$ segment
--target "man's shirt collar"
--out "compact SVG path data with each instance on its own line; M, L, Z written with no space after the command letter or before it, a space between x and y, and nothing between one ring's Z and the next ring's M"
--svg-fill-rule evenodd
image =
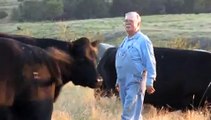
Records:
M128 41L138 38L139 34L140 36L140 31L137 32L132 36L131 37L127 36L127 40L130 40Z

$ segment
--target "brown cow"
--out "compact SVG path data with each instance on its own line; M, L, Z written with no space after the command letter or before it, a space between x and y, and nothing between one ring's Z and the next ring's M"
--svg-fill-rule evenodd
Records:
M36 38L22 35L8 34L4 33L0 33L0 37L9 38L11 38L21 42L24 43L40 47L44 49L48 49L50 47L54 47L67 54L71 57L72 63L71 65L66 65L66 63L60 62L60 65L64 66L66 68L65 71L61 71L63 83L65 84L71 80L75 85L80 85L86 87L94 88L98 87L101 82L102 81L98 81L97 77L96 62L97 53L96 53L98 45L98 41L95 41L90 43L89 39L85 37L80 38L72 42L67 42L50 38Z
M94 63L95 59L94 55L95 55L94 49L87 38L81 38L75 41L70 44L69 55L64 51L49 47L45 50L34 46L28 45L13 39L4 38L0 38L0 79L0 120L50 120L53 108L53 103L58 96L60 90L64 84L71 80L76 84L79 84L83 86L95 87L97 82L97 74Z

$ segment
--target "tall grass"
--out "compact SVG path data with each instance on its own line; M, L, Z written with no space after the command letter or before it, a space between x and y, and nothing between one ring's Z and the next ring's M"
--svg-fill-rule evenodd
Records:
M53 119L51 120L120 120L121 116L121 106L120 101L116 97L108 98L103 98L97 101L94 97L94 93L92 89L75 86L70 83L63 88L63 89L59 98L54 105ZM170 112L167 110L159 110L154 107L150 105L146 104L144 107L143 116L144 120L211 120L211 113L206 108L199 110L193 111L195 110L189 110L185 112L179 111Z

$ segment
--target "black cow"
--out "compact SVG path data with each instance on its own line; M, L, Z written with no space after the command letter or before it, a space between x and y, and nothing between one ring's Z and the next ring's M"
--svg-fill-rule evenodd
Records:
M71 80L75 85L87 86L91 88L95 88L100 86L101 81L98 80L97 71L95 65L96 67L96 58L98 41L95 41L91 43L89 39L84 37L78 39L72 42L67 42L59 40L48 38L37 38L21 35L8 34L4 33L0 33L0 37L16 39L14 40L19 41L28 44L40 47L44 49L48 49L50 47L54 47L62 51L70 56L71 60L70 59L71 64L69 65L63 62L59 62L60 66L63 66L67 69L63 69L66 71L61 71L62 75L63 84L65 84Z
M117 49L114 47L110 47L112 48L108 48L103 55L103 57L101 58L97 67L97 69L103 80L102 82L102 86L99 88L95 89L95 97L97 98L101 96L111 97L114 94L118 96L118 92L115 87L116 79L116 71L114 63L115 65L115 57Z
M202 51L186 50L166 48L159 48L155 47L154 50L157 63L157 78L154 84L156 91L154 94L150 95L146 94L145 103L149 103L159 107L168 105L176 109L182 109L190 106L196 107L203 106L206 100L211 104L211 88L207 86L210 85L211 79L211 73L210 75L211 67L211 53L209 52ZM100 90L99 89L95 90L95 94L99 94L102 96L110 96L113 91L117 94L118 93L115 89L116 76L115 65L115 55L118 48L109 48L104 55L100 62L98 66L98 71L102 76L103 80L103 84Z

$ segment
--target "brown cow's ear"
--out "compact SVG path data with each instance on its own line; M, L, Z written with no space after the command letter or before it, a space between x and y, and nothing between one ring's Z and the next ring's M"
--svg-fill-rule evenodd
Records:
M98 46L100 42L100 40L94 40L96 41L92 41L91 43L93 47L98 47Z

